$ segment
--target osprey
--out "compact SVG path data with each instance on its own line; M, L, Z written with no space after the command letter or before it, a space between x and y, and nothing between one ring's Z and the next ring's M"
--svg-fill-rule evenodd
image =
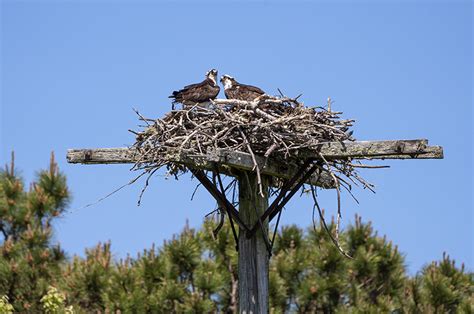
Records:
M249 101L253 101L260 96L265 94L265 92L259 88L254 86L242 84L238 83L234 78L228 75L223 75L220 80L224 86L225 96L229 99L233 99Z
M209 105L209 101L216 98L221 88L217 84L217 70L213 69L206 73L206 79L200 83L185 86L184 88L178 91L173 91L172 95L168 98L172 98L173 110L176 103L182 103L185 107L190 106L198 105L199 106L206 107Z

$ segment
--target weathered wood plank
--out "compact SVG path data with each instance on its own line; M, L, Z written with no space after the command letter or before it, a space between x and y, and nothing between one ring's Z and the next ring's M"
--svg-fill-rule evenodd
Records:
M67 153L67 161L70 163L93 164L122 164L135 163L138 159L137 152L133 149L125 147L120 147L116 148L105 148L83 149L69 149Z
M354 156L350 158L354 159L378 160L393 159L444 159L444 154L442 146L427 146L422 152L418 153L393 154L388 155L368 156Z
M431 153L432 158L442 158L442 148L438 146L428 146L428 140L424 139L417 139L413 140L394 140L372 141L337 142L320 144L320 153L325 156L326 159L339 159L346 158L365 159L369 158L376 159L400 159L400 156L408 156L408 158L416 158L416 156ZM318 154L308 153L310 154L304 154L305 157L318 157ZM402 160L407 158L401 157Z
M443 158L443 149L439 146L428 146L428 141L424 139L412 140L368 141L321 143L320 152L327 160L348 158L357 159L439 159ZM188 153L186 151L166 153L165 159L191 167L206 170L214 170L217 163L221 172L228 175L233 175L233 170L254 171L254 164L250 154L222 149L210 152L206 155L199 155ZM133 148L99 148L97 149L74 149L68 150L67 159L69 163L96 164L115 164L134 163L138 160L139 156ZM297 164L277 162L271 158L267 160L261 156L256 156L257 163L262 174L287 179L291 178L297 172ZM328 188L335 187L332 178L326 173L312 176L308 183ZM302 154L300 158L319 158L318 154Z
M320 153L328 159L348 158L363 159L426 159L428 158L439 159L443 158L443 149L439 146L428 146L428 142L425 138L415 140L398 140L376 141L334 142L321 144ZM95 164L122 163L134 163L138 157L135 151L130 148L99 148L95 149L72 149L68 150L67 157L68 162L72 163ZM231 163L237 165L251 159L249 154L238 152L232 152L224 150L217 150L212 158L217 157L218 159L223 157ZM197 159L197 155L188 155L184 153L174 157L180 160L172 160L179 163L183 158ZM302 154L301 157L313 157L317 158L318 154ZM176 154L169 153L169 158ZM200 157L206 159L205 155ZM211 160L214 162L222 160Z
M201 155L173 152L166 154L166 159L174 162L183 164L191 168L214 171L217 164L221 173L233 176L235 170L254 171L254 164L250 154L237 152L233 152L226 150L218 150L205 155ZM139 157L134 149L124 148L101 148L97 149L74 149L68 150L67 159L69 163L96 164L120 164L133 163L137 161ZM260 156L256 156L257 163L262 174L285 179L289 179L296 173L298 169L297 165L284 163L278 163L270 159L266 162L265 158ZM331 188L335 187L332 177L325 172L320 175L313 175L307 182L324 188Z
M217 163L229 168L230 172L234 169L245 171L254 171L254 163L251 155L246 153L235 152L223 149L221 149L211 153L210 155L212 160ZM287 163L277 162L271 158L267 159L263 157L256 155L255 158L262 174L264 175L286 179L291 179L298 170L298 166L291 163ZM307 182L324 188L334 188L335 186L333 179L328 173L322 173L318 175L312 175Z

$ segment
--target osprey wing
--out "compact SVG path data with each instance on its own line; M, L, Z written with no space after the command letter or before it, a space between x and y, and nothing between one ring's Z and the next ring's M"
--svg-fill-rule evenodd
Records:
M254 100L265 93L264 91L259 88L254 86L237 83L226 91L226 95L229 99L230 98L248 101L252 101Z
M262 95L266 93L261 89L255 86L243 84L240 84L242 88L254 93L260 94Z
M207 80L205 80L199 83L192 84L184 86L182 90L190 89L205 85L207 82Z
M173 103L194 104L204 102L215 98L219 92L220 88L217 86L212 86L207 79L202 82L195 84L187 85L182 89L178 91L174 91L169 98L173 98Z

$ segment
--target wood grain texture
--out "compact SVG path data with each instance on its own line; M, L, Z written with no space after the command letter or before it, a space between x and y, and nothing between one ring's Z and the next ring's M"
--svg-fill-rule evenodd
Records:
M208 170L213 171L217 165L220 172L227 175L234 176L236 171L254 171L254 164L251 155L247 153L229 151L222 149L210 152L206 155L189 154L184 151L180 152L171 152L167 153L166 159L178 163L183 164L194 169ZM68 150L67 159L69 163L94 164L124 164L135 163L138 159L138 155L134 149L126 148L100 148L96 149L72 149ZM257 162L261 171L262 175L272 176L284 179L290 179L297 171L299 166L289 163L280 163L270 159L266 160L264 157L256 156ZM307 182L325 188L335 188L334 182L330 175L323 173L320 175L313 175Z
M428 141L424 139L412 140L364 141L323 143L318 149L327 160L350 158L357 159L443 159L443 148L439 146L428 146ZM182 151L173 151L165 153L167 160L183 164L191 168L214 171L216 163L223 174L234 175L235 170L251 171L255 170L251 154L223 149L219 149L204 155L199 155ZM139 159L136 150L129 148L99 148L95 149L69 149L67 155L68 163L97 164L121 164L134 163ZM263 175L271 176L285 179L289 179L296 173L298 166L294 164L276 161L271 158L267 159L262 156L256 156L256 160ZM334 181L326 172L319 175L313 175L307 182L325 188L334 188ZM319 159L318 154L300 153L301 159L312 158Z
M353 158L366 159L370 158L375 159L425 159L429 158L438 159L443 159L443 148L440 146L428 146L428 142L425 138L415 140L396 140L374 141L336 142L322 144L318 149L327 159ZM97 164L118 163L134 163L137 159L137 154L132 148L120 148L75 149L68 150L67 159L69 163ZM250 159L250 154L228 151L221 149L211 153L212 158L203 158L212 161L223 161L218 158L225 158L230 163L237 160L236 165L243 164L247 163L242 161ZM184 152L180 154L170 152L168 156L176 158L175 162L182 162L193 161L199 157L199 155L191 155ZM317 154L312 154L306 153L301 155L302 158L309 157L313 157L317 158ZM264 161L263 156L261 160Z
M267 249L262 231L259 229L252 237L248 238L246 234L242 229L239 233L239 258L238 262L239 282L239 313L269 313L269 253ZM252 172L248 172L239 176L239 213L240 217L246 225L253 225L268 207L268 177L262 176L262 183L264 196L260 195L256 174ZM263 225L265 232L268 232L268 220L264 220Z

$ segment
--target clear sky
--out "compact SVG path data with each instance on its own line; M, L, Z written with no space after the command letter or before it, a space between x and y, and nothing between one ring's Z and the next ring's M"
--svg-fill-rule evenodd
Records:
M135 176L126 165L92 166L68 165L65 158L67 148L115 147L133 144L134 138L126 129L137 129L138 121L131 108L136 108L148 117L162 117L170 108L168 96L172 90L202 80L205 72L214 67L242 82L259 86L273 95L279 88L292 97L302 93L305 104L324 105L327 97L333 97L335 109L344 111L344 117L356 119L354 136L359 140L428 138L433 145L443 145L445 160L384 161L392 168L363 171L363 175L377 185L377 195L360 189L355 192L362 204L356 205L347 194L343 200L345 226L353 220L356 212L372 222L379 234L385 234L405 253L408 269L413 273L431 260L440 259L444 251L473 270L473 245L472 146L473 142L472 53L472 5L470 1L396 1L258 2L192 2L88 1L5 1L1 2L1 165L8 161L11 150L15 150L17 164L27 182L31 181L36 171L47 166L50 151L55 151L73 194L72 211L56 224L57 239L70 254L83 254L85 248L110 239L116 257L132 254L170 237L181 230L186 220L195 228L202 223L204 215L215 207L215 203L203 189L190 201L196 182L185 176L178 181L158 176L153 179L140 207L136 204L143 181L92 207L77 209L103 196ZM282 217L282 223L310 227L311 200L303 197L292 199ZM320 196L327 213L335 213L335 191L323 191Z

